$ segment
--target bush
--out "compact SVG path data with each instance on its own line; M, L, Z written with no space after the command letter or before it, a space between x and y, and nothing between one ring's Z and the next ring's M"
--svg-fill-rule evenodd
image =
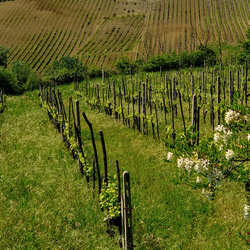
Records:
M12 94L21 92L20 87L19 89L18 81L16 77L12 72L8 70L3 67L0 67L0 89L4 89L4 92L7 94Z
M137 71L143 68L144 62L144 61L140 59L133 61L133 62L128 59L124 57L117 62L115 66L119 73L126 74L133 74Z
M7 56L9 52L10 51L6 48L0 46L0 66L2 66L6 68L7 66Z
M59 61L55 60L52 64L52 66L50 69L46 70L43 78L43 82L46 84L51 81L54 81L58 84L71 83L69 82L76 81L80 81L84 79L87 75L87 71L88 69L87 67L82 65L82 63L77 56L69 57L71 56L63 56Z
M249 60L250 58L250 29L248 29L246 33L246 36L248 40L244 42L243 41L241 45L242 51L238 54L237 58L237 62L240 64L244 64L246 60Z
M29 65L21 61L16 61L12 62L9 68L0 67L0 88L3 88L6 94L21 94L28 90L32 90L38 87L38 78L35 73L29 66Z

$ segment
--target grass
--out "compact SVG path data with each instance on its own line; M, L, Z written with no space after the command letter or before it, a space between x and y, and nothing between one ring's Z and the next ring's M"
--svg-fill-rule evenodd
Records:
M244 221L242 212L246 200L243 185L236 183L225 183L225 192L220 191L214 202L208 202L202 195L200 190L193 190L184 183L178 182L175 171L176 166L170 163L164 162L167 152L163 144L155 141L150 138L132 130L108 118L103 114L89 109L84 100L80 100L80 106L82 111L83 109L92 123L95 130L99 157L103 166L102 154L98 131L102 130L104 134L108 157L109 173L115 173L115 160L118 159L122 171L127 170L130 172L132 184L132 194L134 233L135 243L139 249L168 249L176 247L178 249L185 247L189 249L219 249L227 249L229 245L233 248L240 245L242 249L247 249L247 238L246 234L249 229L249 225ZM77 99L72 86L64 86L60 88L65 98L70 95ZM82 119L82 130L88 129ZM85 138L86 145L90 145L90 140Z
M38 106L37 97L34 93L30 95L25 95L21 97L9 97L6 112L1 115L0 128L1 139L0 146L0 158L1 162L0 175L0 244L0 249L31 249L48 248L98 249L98 245L103 249L116 249L116 243L107 237L105 232L106 228L103 219L105 215L100 212L98 202L92 198L91 192L84 179L79 177L77 164L71 157L63 143L60 136L49 121L46 113Z
M37 91L17 97L11 97L7 99L8 107L0 117L0 177L0 248L35 249L39 248L86 249L118 249L117 234L113 240L106 235L106 225L103 221L105 213L100 210L97 199L93 199L90 185L88 186L84 178L79 177L77 163L72 159L62 140L60 135L49 121L46 113L38 104ZM109 174L115 174L115 160L119 160L121 171L128 170L131 177L133 226L134 240L137 249L249 249L247 234L250 230L249 223L243 219L243 207L246 202L243 184L225 182L223 191L219 191L214 201L210 202L202 195L200 190L194 190L184 183L178 180L175 164L164 162L167 152L163 144L130 129L102 114L90 109L82 98L80 101L80 110L85 112L88 118L92 123L95 135L102 176L103 176L103 162L99 130L103 131L106 145ZM66 110L68 97L72 96L74 101L77 97L73 85L60 86ZM84 143L92 156L92 146L87 126L82 117L81 126Z

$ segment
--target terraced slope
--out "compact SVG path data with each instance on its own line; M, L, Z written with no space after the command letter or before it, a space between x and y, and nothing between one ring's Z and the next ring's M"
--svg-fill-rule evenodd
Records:
M139 58L145 58L155 53L169 52L173 50L180 51L184 49L190 50L195 48L201 43L211 43L221 41L233 44L245 39L245 33L250 25L250 0L227 1L221 0L135 0L131 1L105 0L49 0L14 0L0 3L0 45L10 48L10 62L14 60L24 60L37 70L41 70L54 60L64 55L73 55L78 54L90 66L111 66L115 60L122 56L127 56L132 59Z

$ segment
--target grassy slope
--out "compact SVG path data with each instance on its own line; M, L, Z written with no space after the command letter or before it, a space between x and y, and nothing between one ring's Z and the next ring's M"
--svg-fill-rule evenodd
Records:
M77 164L72 159L62 141L60 136L48 120L47 114L38 105L36 94L31 96L26 95L19 97L9 97L6 112L0 116L0 160L1 164L0 173L0 249L30 249L49 248L98 249L98 245L102 248L116 249L115 245L105 234L105 226L103 219L105 215L101 213L96 201L92 199L91 192L84 179L80 178L77 172Z
M87 187L84 179L80 178L77 172L77 164L72 160L63 143L60 136L49 122L45 113L38 105L36 92L18 97L8 97L8 108L0 118L0 158L1 162L0 173L0 248L51 248L112 249L118 248L116 244L106 236L104 218L105 214L101 213L96 200L92 199L91 189ZM162 161L167 156L164 146L111 120L102 114L98 114L87 107L84 101L80 100L80 111L85 111L94 128L98 148L99 158L102 166L102 154L98 131L103 130L107 148L109 172L115 173L115 160L119 159L121 171L127 170L131 173L134 237L137 249L168 249L172 248L203 249L247 249L248 245L246 234L250 229L244 220L242 214L242 209L245 202L244 192L242 186L231 183L226 184L228 192L220 192L213 203L208 202L201 194L200 190L192 190L185 184L174 185L173 181L175 165ZM72 86L62 86L61 90L64 101L69 96L76 97ZM82 130L87 148L92 149L86 126L82 119Z
M246 232L250 229L248 224L244 220L242 214L242 210L245 203L245 199L243 187L234 183L225 183L227 192L224 193L220 192L213 203L208 202L201 194L201 190L191 190L188 186L183 183L176 186L173 182L176 166L163 161L166 156L166 150L163 145L156 142L149 137L140 134L108 118L103 114L91 110L85 104L85 100L80 100L80 104L81 110L84 110L92 123L94 128L98 146L99 158L102 158L100 141L98 139L98 131L103 130L108 154L109 171L114 173L115 169L115 160L118 159L122 171L127 170L130 172L132 181L132 202L134 206L133 215L135 244L141 249L167 249L176 247L180 249L184 247L200 249L227 248L230 246L234 248L239 246L243 249L247 249L246 236ZM77 99L72 86L63 86L61 88L64 98L71 96ZM82 119L82 130L88 129ZM90 145L88 138L85 138L85 144Z

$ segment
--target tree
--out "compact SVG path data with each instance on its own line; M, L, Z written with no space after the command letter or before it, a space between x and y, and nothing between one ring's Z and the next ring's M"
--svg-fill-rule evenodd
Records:
M243 42L242 42L241 46L242 50L239 54L237 58L238 62L238 63L243 64L244 64L247 59L249 60L250 56L250 29L248 29L246 33L246 36L248 40Z
M0 46L0 66L3 66L5 69L7 66L7 56L9 52L9 50L7 48Z

